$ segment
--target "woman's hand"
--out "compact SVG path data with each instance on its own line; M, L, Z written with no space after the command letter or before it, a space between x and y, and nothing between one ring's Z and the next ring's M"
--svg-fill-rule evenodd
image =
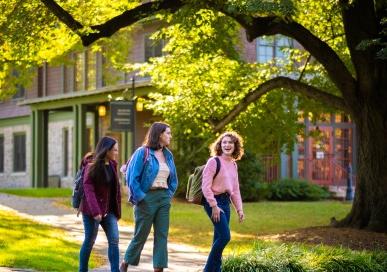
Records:
M245 216L242 210L240 210L236 213L238 213L239 221L241 223L245 220Z
M93 218L95 219L95 220L99 222L102 221L102 216L103 215L99 214Z
M218 206L214 206L213 208L212 206L212 213L211 218L212 218L214 222L219 222L220 220L220 213L223 212L224 214L224 211L220 208Z

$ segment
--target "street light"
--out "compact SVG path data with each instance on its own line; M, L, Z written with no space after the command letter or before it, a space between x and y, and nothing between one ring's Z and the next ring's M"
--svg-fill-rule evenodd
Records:
M132 141L132 153L134 153L136 145L135 146L136 123L136 110L133 110L133 124ZM135 95L135 73L132 77L132 98L131 98L133 102L134 106L136 102Z
M143 111L144 107L144 98L140 97L136 99L136 111L140 112Z
M106 106L104 105L99 105L98 108L98 113L99 117L105 117L106 115Z

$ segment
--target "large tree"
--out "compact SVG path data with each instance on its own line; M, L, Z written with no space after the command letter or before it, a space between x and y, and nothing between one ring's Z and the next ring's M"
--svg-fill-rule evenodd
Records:
M227 114L211 121L214 131L219 131L240 114L252 103L272 90L284 90L291 91L333 106L350 114L357 127L357 163L358 167L355 199L351 211L345 219L341 221L340 225L387 232L387 88L386 33L387 2L383 0L292 1L288 0L266 1L209 0L205 1L162 0L142 3L119 14L96 23L83 21L75 18L83 18L78 10L78 16L74 16L76 1L62 1L42 0L48 9L75 34L79 36L84 46L88 46L101 39L110 37L116 32L141 20L158 14L175 13L181 10L197 10L201 8L218 12L232 19L245 29L248 41L252 41L260 36L281 34L296 40L324 70L334 89L323 88L310 79L298 80L293 77L281 76L270 78L249 90Z

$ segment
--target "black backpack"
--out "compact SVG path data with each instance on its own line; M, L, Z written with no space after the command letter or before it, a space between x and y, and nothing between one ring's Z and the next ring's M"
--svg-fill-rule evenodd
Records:
M80 205L81 202L84 196L83 183L83 176L85 167L81 167L77 172L74 179L73 186L72 199L71 203L73 208L78 209L79 209Z
M186 198L188 202L194 204L203 205L202 201L203 199L203 195L201 187L202 185L202 181L203 171L205 167L205 165L201 165L201 166L196 167L193 173L189 176L187 186L186 194ZM216 171L213 178L214 180L218 174L220 170L221 165L219 157L215 157L216 163Z

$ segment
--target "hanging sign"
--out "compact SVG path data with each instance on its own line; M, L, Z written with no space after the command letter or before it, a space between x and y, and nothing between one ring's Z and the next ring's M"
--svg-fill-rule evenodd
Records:
M114 131L119 131L134 132L134 125L135 127L134 120L134 111L135 101L112 101L114 102L110 102L111 118L111 130Z

